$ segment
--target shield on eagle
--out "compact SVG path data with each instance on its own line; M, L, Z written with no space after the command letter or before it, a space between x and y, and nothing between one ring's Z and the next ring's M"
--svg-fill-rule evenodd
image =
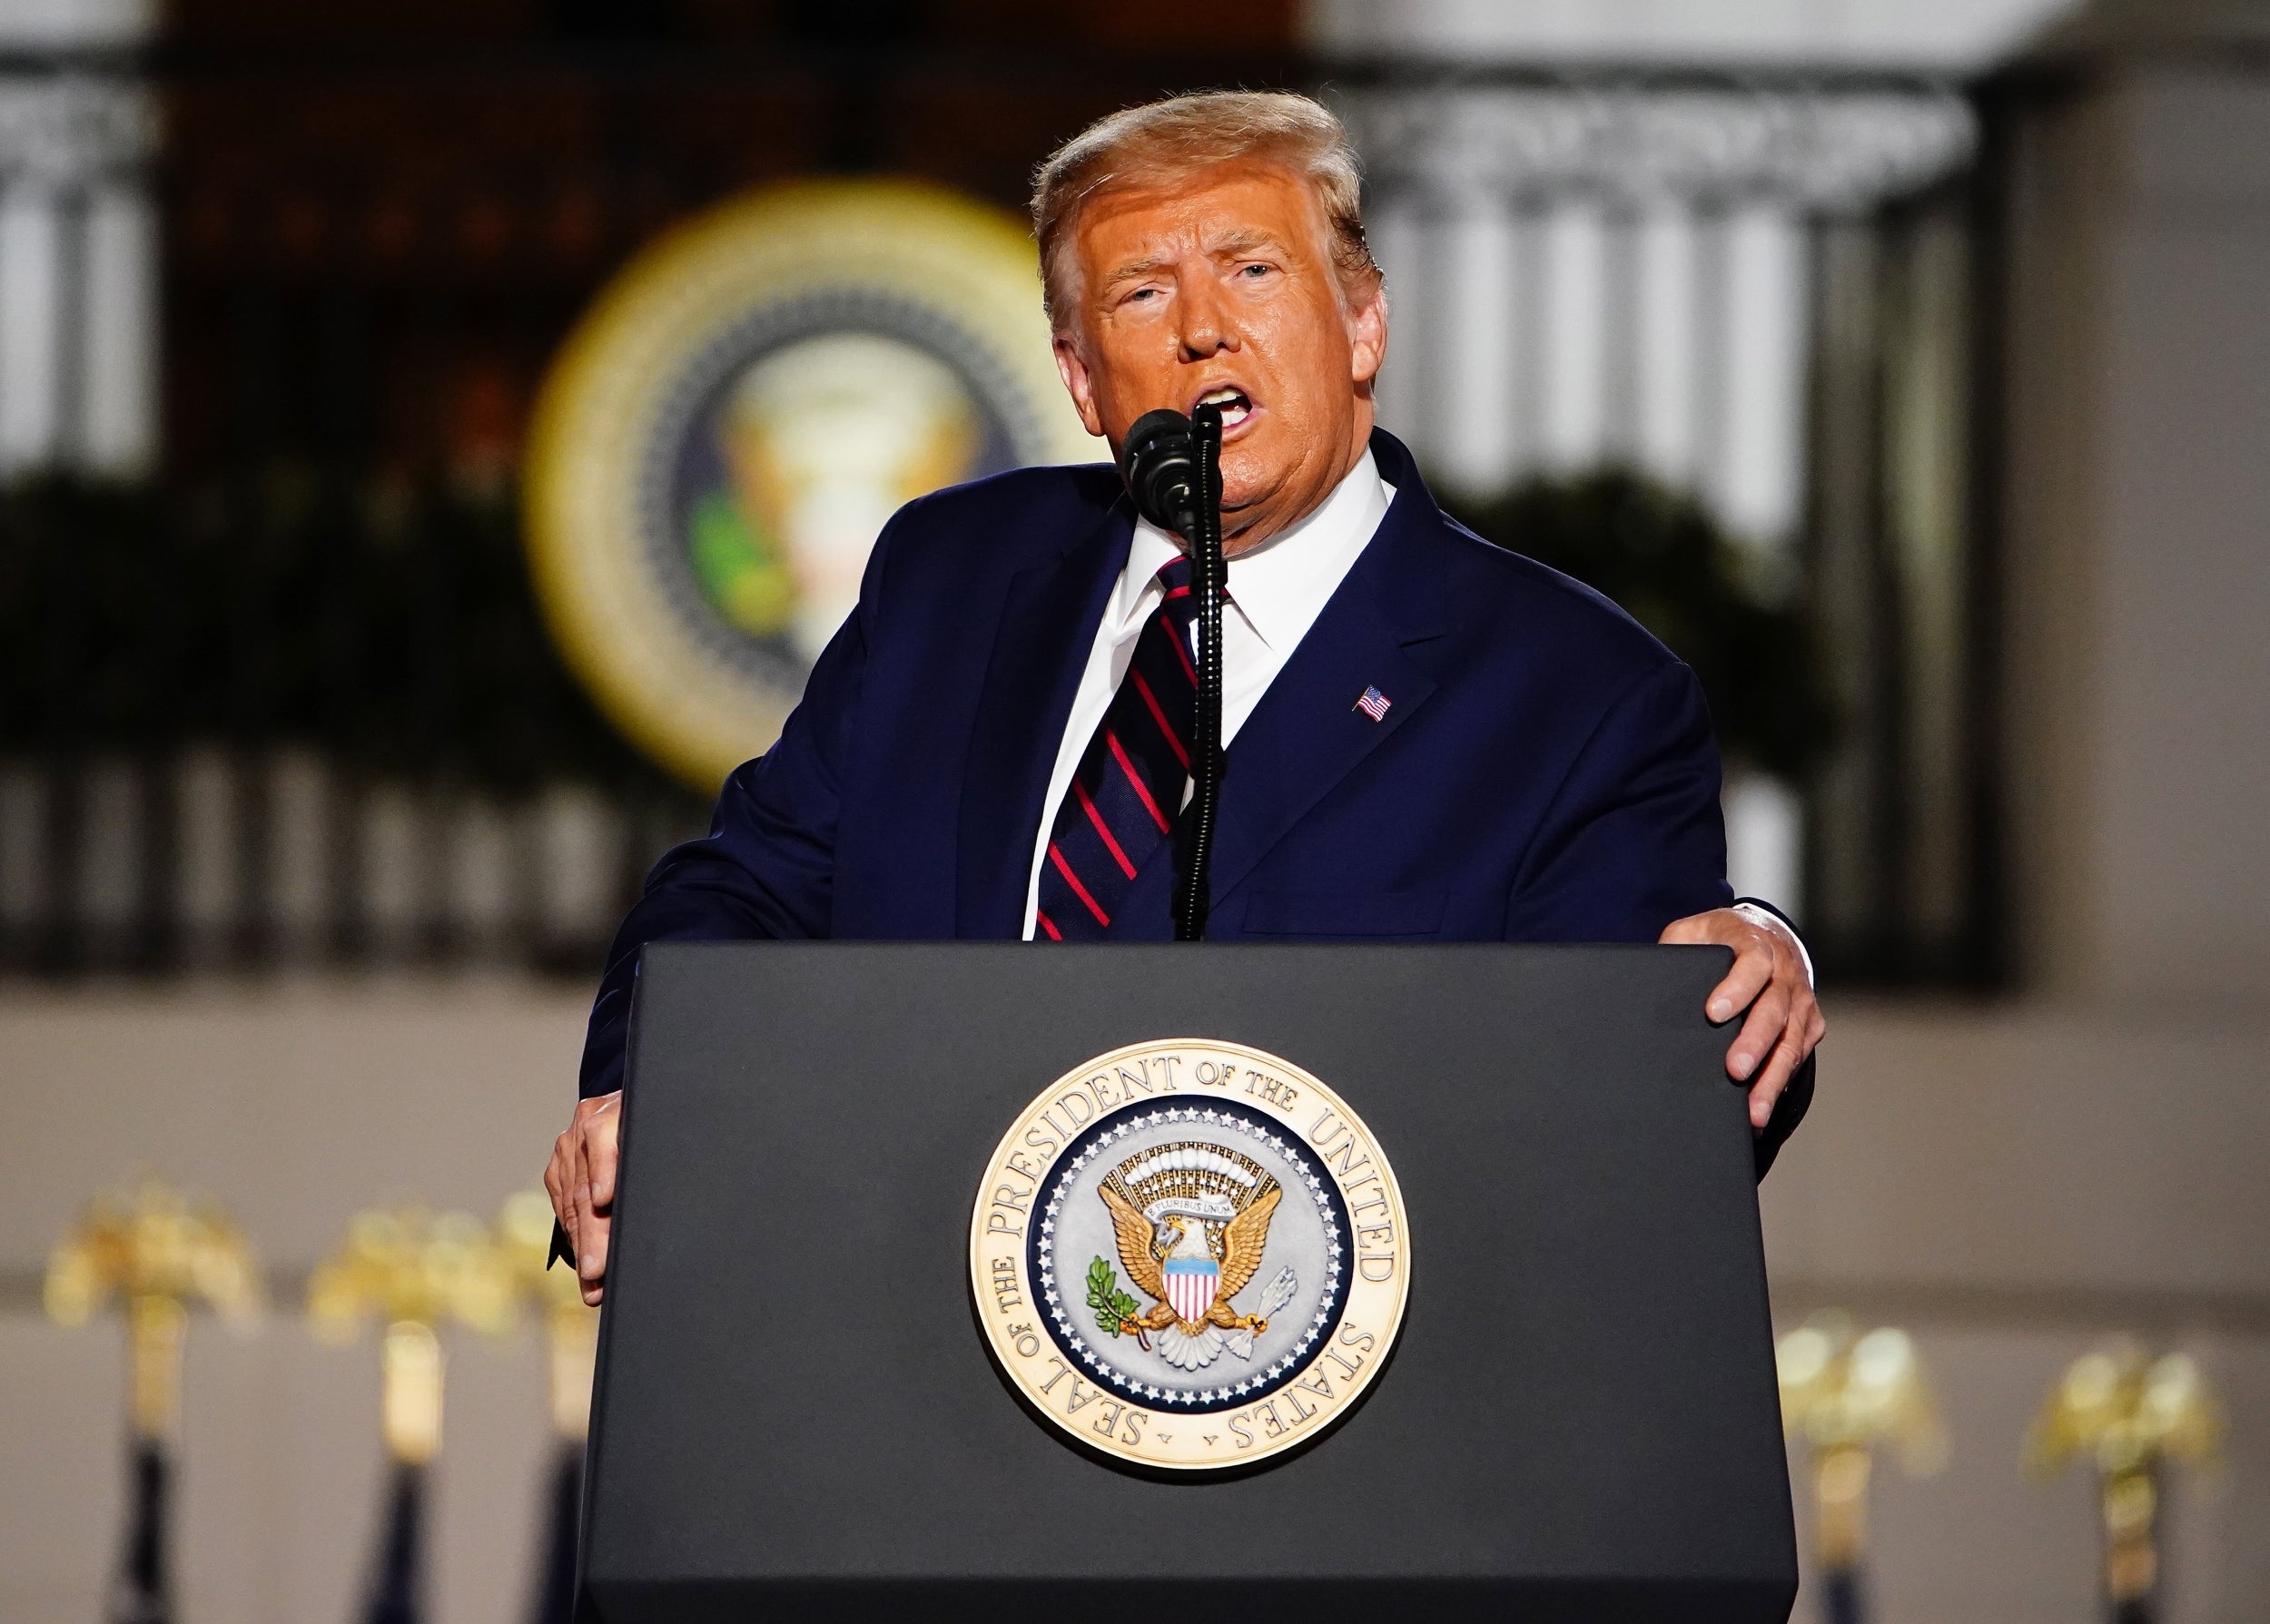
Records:
M1170 1256L1162 1267L1168 1302L1180 1318L1193 1325L1203 1324L1216 1296L1219 1275L1219 1265L1213 1259Z

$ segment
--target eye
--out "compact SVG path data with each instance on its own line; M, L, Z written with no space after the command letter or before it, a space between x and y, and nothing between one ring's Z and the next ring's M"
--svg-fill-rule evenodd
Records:
M1263 262L1254 262L1239 267L1239 274L1249 280L1258 280L1268 275L1273 271L1274 267Z

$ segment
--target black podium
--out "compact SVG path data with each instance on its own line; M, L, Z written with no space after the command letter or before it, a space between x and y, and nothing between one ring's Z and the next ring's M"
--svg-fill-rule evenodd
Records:
M1727 958L1720 949L1388 946L1061 947L847 944L659 945L647 950L637 995L615 1245L591 1437L579 1616L610 1624L760 1619L1100 1619L1143 1612L1276 1621L1399 1604L1443 1614L1566 1619L1784 1620L1797 1573L1743 1094L1722 1073L1725 1037L1700 1011ZM992 1362L971 1301L970 1229L982 1175L1007 1124L1060 1074L1117 1046L1196 1034L1270 1050L1325 1081L1366 1120L1399 1178L1415 1260L1399 1339L1360 1405L1313 1445L1240 1475L1168 1480L1100 1462L1037 1420Z

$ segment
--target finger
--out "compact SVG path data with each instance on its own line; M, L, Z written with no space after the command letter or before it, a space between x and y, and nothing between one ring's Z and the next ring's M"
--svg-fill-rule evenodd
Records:
M568 1235L572 1249L579 1259L585 1245L583 1233L587 1207L587 1173L584 1161L582 1136L572 1127L561 1136L563 1156L562 1184L562 1208L558 1216Z
M1709 943L1712 939L1712 915L1705 913L1676 920L1665 927L1659 937L1659 943L1673 945L1693 945Z
M577 1273L587 1288L602 1282L605 1276L610 1239L611 1219L596 1214L586 1213L586 1243L578 1252Z
M602 1210L608 1208L614 1198L617 1166L618 1116L611 1111L595 1112L584 1124L583 1142L592 1207Z
M1772 1056L1749 1094L1749 1116L1753 1127L1762 1128L1769 1120L1776 1102L1804 1058L1801 1028L1792 1025L1780 1038Z
M1735 961L1721 982L1714 988L1706 1003L1706 1015L1714 1022L1724 1022L1752 1003L1775 977L1776 955L1770 939L1762 932L1753 931L1738 949Z
M1729 1076L1738 1081L1747 1080L1768 1058L1789 1021L1790 996L1779 984L1768 986L1752 1006L1749 1015L1728 1052L1726 1068Z
M1788 1040L1795 1045L1800 1063L1813 1052L1825 1030L1825 1022L1811 989L1801 986L1792 990L1791 1012L1787 1025Z
M569 1192L568 1135L564 1133L557 1138L544 1173L544 1185L557 1221L568 1235L571 1251L575 1226Z

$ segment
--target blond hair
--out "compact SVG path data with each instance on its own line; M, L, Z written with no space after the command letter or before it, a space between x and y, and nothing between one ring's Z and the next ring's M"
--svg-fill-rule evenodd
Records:
M1109 114L1060 146L1037 168L1031 207L1042 273L1044 308L1056 330L1066 327L1072 300L1069 285L1071 246L1079 215L1090 202L1116 187L1180 177L1239 160L1261 159L1281 162L1311 184L1328 224L1333 261L1344 291L1378 278L1361 221L1360 162L1338 118L1314 99L1288 92L1187 93Z

